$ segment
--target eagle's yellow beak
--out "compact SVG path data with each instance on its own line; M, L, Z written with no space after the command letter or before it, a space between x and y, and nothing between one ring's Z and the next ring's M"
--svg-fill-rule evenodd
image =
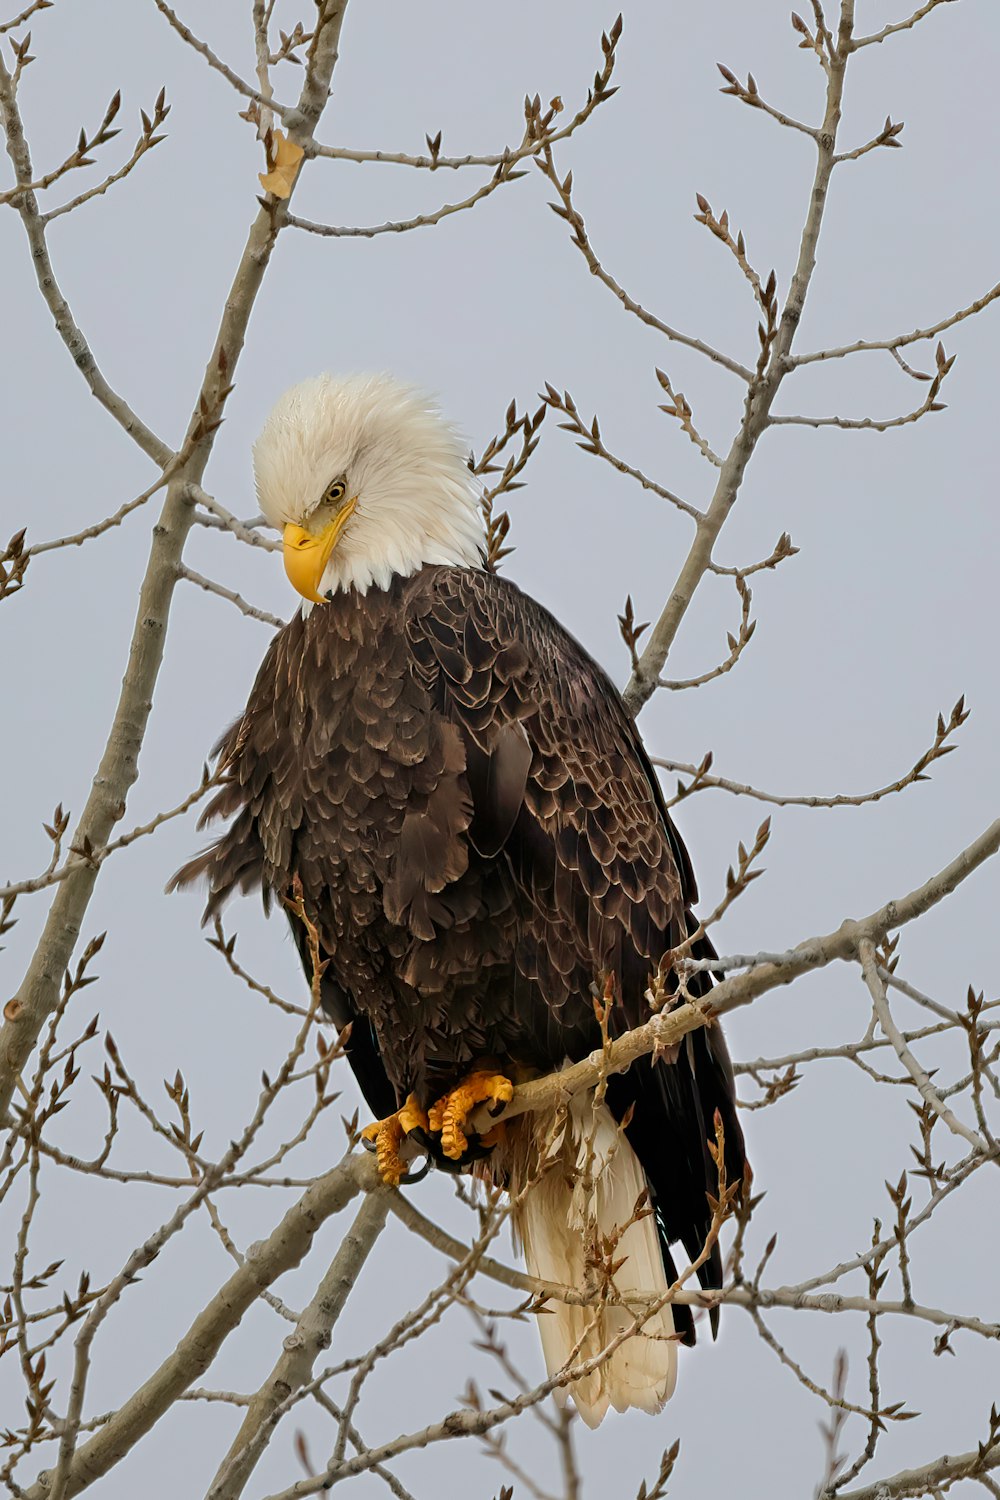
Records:
M356 509L357 497L345 503L331 522L316 535L291 522L283 528L283 554L286 573L294 588L307 600L320 603L325 601L318 588L329 558L347 522Z

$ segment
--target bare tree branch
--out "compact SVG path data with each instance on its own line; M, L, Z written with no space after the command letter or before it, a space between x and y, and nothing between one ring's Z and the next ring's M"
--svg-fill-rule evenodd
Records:
M588 427L568 390L561 394L547 381L541 399L552 409L562 412L567 418L567 422L560 424L561 428L571 432L580 438L577 446L583 451L602 458L618 471L637 481L643 489L658 495L683 513L696 520L702 518L702 512L688 502L610 452L604 444L598 419L596 414Z
M701 340L683 333L665 323L633 298L604 267L593 248L583 220L572 200L572 172L561 180L556 169L549 142L536 164L556 189L560 202L551 207L570 225L572 242L580 251L593 275L610 290L628 312L672 341L692 349L745 380L751 380L751 371L734 359Z
M717 789L781 807L796 806L811 808L857 807L878 802L887 796L903 791L912 784L929 779L925 773L930 765L952 751L956 747L948 741L970 716L963 697L956 702L947 722L939 715L934 741L903 777L868 792L856 794L810 795L801 796L772 793L729 779L709 774L713 758L709 752L698 766L660 757L652 757L652 764L665 770L690 776L692 780L685 786L679 782L675 796L670 800L673 805L702 790Z
M853 0L843 0L838 48L830 61L824 120L816 141L817 161L795 272L772 340L769 330L762 332L762 365L757 375L748 377L748 392L740 427L721 468L712 501L697 525L695 538L668 599L624 690L625 703L634 715L652 695L680 625L700 581L711 563L713 547L738 495L748 465L760 437L767 426L801 317L816 263L817 248L833 169L842 104L845 69L854 16Z
M246 617L255 619L276 629L282 629L287 622L271 613L249 603L239 594L214 580L208 578L183 564L178 564L178 576L207 592L222 598L233 604Z
M154 832L164 824L185 813L206 795L219 781L219 771L211 775L206 767L201 781L198 786L175 806L159 813L151 821L138 826L101 848L73 845L70 851L72 857L60 866L55 858L41 875L0 887L0 901L37 891L65 881L81 861L96 868L109 856Z
M736 584L741 600L741 619L737 635L728 634L729 655L713 668L695 677L681 680L658 679L657 686L672 691L678 691L702 686L726 674L736 665L753 636L757 622L750 619L751 591L745 582L744 576L738 573L736 577Z
M167 483L174 466L173 461L163 473L146 489L103 520L70 535L35 544L26 549L29 557L70 546L78 546L121 524L131 513L142 506Z
M814 141L818 141L820 133L818 128L800 121L769 104L760 94L753 75L749 73L747 83L743 84L732 71L722 64L717 64L718 68L727 85L719 91L724 94L732 95L751 108L760 110L784 127L806 135Z
M880 44L890 36L910 29L941 4L952 3L952 0L925 0L924 4L903 21L889 24L876 33L853 39L851 44L852 50L858 50L869 45Z
M881 351L895 352L914 343L937 337L946 330L984 310L1000 297L1000 282L965 307L926 328L916 329L909 333L882 340L859 340L845 346L787 356L786 367L790 369L804 366L813 363L843 358L855 353Z
M24 227L39 288L74 364L87 382L94 396L138 445L161 469L165 469L173 456L172 450L147 427L118 393L114 391L102 375L85 337L76 323L57 282L46 242L46 223L39 210L35 193L26 185L32 182L31 158L14 92L13 80L4 60L0 54L0 107L7 152L13 166L17 184L22 188L15 205Z
M943 1102L925 1071L921 1068L892 1017L884 983L878 971L874 945L870 937L860 939L858 953L863 976L882 1030L890 1041L899 1059L912 1078L922 1097L953 1133L960 1136L976 1150L984 1154L989 1154L991 1147L977 1132L964 1125Z
M386 1220L390 1204L390 1190L384 1187L366 1193L356 1216L309 1305L301 1315L292 1334L284 1340L282 1353L267 1379L250 1402L249 1410L208 1492L207 1500L235 1500L241 1495L270 1438L272 1420L277 1420L280 1404L308 1381L320 1352L329 1346L332 1330L364 1264Z
M286 1214L271 1236L259 1246L199 1314L166 1361L74 1456L68 1468L65 1493L68 1499L99 1479L121 1460L182 1394L207 1369L226 1336L234 1329L261 1290L304 1259L320 1226L332 1215L341 1211L359 1191L369 1192L379 1186L375 1164L366 1155L349 1158L316 1182ZM51 1500L48 1486L37 1482L25 1490L25 1500Z
M256 213L229 293L187 439L190 448L181 468L171 480L152 544L131 647L130 662L102 761L74 839L76 845L105 846L114 825L124 813L126 796L138 774L138 756L151 707L177 571L194 513L190 485L200 485L243 344L250 315L287 209L281 201L264 203ZM82 860L60 885L48 915L44 931L19 992L16 1020L7 1020L0 1035L0 1119L5 1115L19 1074L54 1003L99 871ZM300 97L301 137L309 139L329 96L346 0L326 0ZM0 93L8 134L8 146L18 171L31 170L18 117L8 98L9 76L0 58ZM25 193L20 209L35 253L36 271L47 257L32 194ZM106 403L126 425L137 422L108 391ZM152 454L164 467L172 455L158 448ZM91 382L96 395L104 387Z
M237 92L267 110L279 115L290 129L297 129L301 122L300 115L303 105L301 97L297 105L288 105L277 102L270 93L265 94L260 92L247 82L227 64L183 22L175 10L163 0L153 0L156 7L173 29L189 47L203 57L210 67L226 79Z
M544 1078L518 1085L510 1102L494 1115L482 1106L471 1124L482 1130L531 1110L550 1110L609 1073L622 1072L639 1057L678 1042L690 1031L809 971L839 960L856 960L862 941L879 942L890 932L918 918L942 900L1000 848L1000 820L996 821L945 867L915 889L858 920L847 919L833 933L807 939L783 954L767 955L746 972L723 979L705 999L683 1003L609 1043L609 1047ZM976 1136L977 1150L983 1145Z
M498 188L524 174L514 170L512 157L509 162L501 164L490 179L465 199L452 203L446 203L430 213L416 215L407 220L386 222L367 226L338 226L319 223L292 215L287 218L289 226L315 235L337 238L372 238L384 233L403 233L414 229L436 225L451 215L473 208L480 202L492 195Z
M196 514L195 519L199 524L229 531L245 544L271 551L280 551L282 543L274 538L262 535L254 528L256 523L245 523L241 521L198 485L193 485L188 489L191 500L205 509L209 515Z
M957 1481L966 1478L974 1478L1000 1466L1000 1444L995 1443L983 1449L982 1447L956 1455L945 1455L919 1468L900 1471L863 1487L839 1492L842 1500L901 1500L905 1497L939 1495Z
M0 35L24 25L33 15L44 9L51 8L56 0L32 0L32 3L15 18L0 25Z

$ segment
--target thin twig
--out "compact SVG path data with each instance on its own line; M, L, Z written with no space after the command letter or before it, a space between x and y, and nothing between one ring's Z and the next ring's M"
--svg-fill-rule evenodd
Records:
M895 781L865 793L799 796L771 793L743 783L710 774L711 754L706 755L698 766L661 757L652 757L652 764L664 770L689 776L693 779L685 786L679 783L672 805L697 792L708 789L720 789L737 796L746 796L765 803L784 807L795 806L813 808L858 807L875 803L888 796L902 791L914 783L929 779L926 775L927 767L952 751L951 737L966 721L968 716L963 697L958 700L946 724L940 714L934 742L918 759L906 774Z
M453 203L445 203L436 210L399 221L389 221L369 226L340 226L320 223L289 214L287 221L289 226L319 236L337 238L372 238L385 233L402 233L419 228L434 226L452 215L472 208L493 194L499 187L523 174L513 171L513 159L508 163L503 163L489 180L464 199Z
M60 289L47 247L45 221L39 209L35 193L25 186L32 181L31 159L14 91L13 81L4 59L0 55L0 111L5 132L7 152L13 166L17 184L24 189L15 200L15 208L21 219L28 241L38 286L75 366L88 384L94 396L144 452L164 471L174 456L172 450L146 426L123 398L108 384L98 366L87 340L78 326Z
M239 594L214 580L210 579L181 563L177 568L178 576L206 591L224 599L236 606L243 615L269 625L275 629L282 629L287 622L271 613L249 603Z
M785 361L787 368L796 368L809 364L843 358L859 352L894 351L914 343L932 339L959 323L978 314L1000 298L1000 282L968 305L927 328L916 329L909 333L882 340L860 340L848 345L788 356Z
M952 3L952 0L925 0L927 1L904 20L886 26L876 33L853 39L851 45L852 50L858 50L864 47L881 43L894 34L910 29L941 4Z
M704 341L686 334L665 323L632 297L606 269L594 250L583 220L572 199L572 173L565 179L559 178L549 146L535 162L555 188L560 200L555 209L568 223L572 232L572 242L581 253L593 275L612 293L629 313L670 340L692 349L748 382L752 377L752 372L738 361L711 346Z
M881 979L873 941L866 935L859 941L858 954L863 976L882 1030L889 1039L900 1061L912 1078L923 1099L953 1133L961 1137L977 1151L985 1155L990 1154L991 1146L981 1135L960 1121L940 1097L929 1076L917 1061L892 1016L884 983Z

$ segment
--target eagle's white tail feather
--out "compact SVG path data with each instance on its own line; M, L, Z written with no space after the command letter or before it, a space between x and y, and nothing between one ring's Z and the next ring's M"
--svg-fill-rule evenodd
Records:
M515 1226L523 1246L528 1272L533 1276L583 1290L587 1286L588 1252L600 1237L612 1236L631 1219L647 1183L636 1155L605 1105L595 1109L590 1095L576 1095L571 1104L566 1129L555 1163L542 1172L515 1212ZM668 1290L654 1218L648 1213L621 1233L612 1259L622 1262L612 1280L625 1305L611 1304L598 1294L591 1306L571 1305L552 1300L538 1319L548 1374L553 1375L572 1360L574 1364L593 1358L634 1321L638 1306L629 1311L630 1296L660 1297ZM653 1314L640 1333L624 1341L600 1365L568 1389L586 1425L596 1428L611 1405L620 1412L632 1406L655 1414L674 1391L678 1354L670 1305ZM556 1396L565 1399L565 1388L558 1388Z

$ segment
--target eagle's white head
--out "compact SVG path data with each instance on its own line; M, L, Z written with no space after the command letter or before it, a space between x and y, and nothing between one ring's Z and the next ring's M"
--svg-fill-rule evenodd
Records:
M383 374L340 378L322 374L285 391L272 410L253 449L257 495L262 513L283 534L285 566L292 584L306 599L321 602L330 591L388 587L394 575L408 576L425 564L481 565L485 538L476 487L461 440L431 399Z

